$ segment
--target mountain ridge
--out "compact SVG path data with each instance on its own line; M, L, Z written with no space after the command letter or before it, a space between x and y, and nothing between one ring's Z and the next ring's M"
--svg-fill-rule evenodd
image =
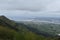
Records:
M16 23L10 20L4 16L0 16L0 24L2 24L8 26L13 29L18 30L17 27L16 29ZM10 25L14 23L15 25Z

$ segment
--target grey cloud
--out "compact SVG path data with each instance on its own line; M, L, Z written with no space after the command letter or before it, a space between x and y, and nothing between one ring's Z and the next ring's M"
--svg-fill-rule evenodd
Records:
M25 17L32 17L43 16L47 16L56 17L60 17L60 0L0 0L0 15L4 15L8 17L13 19Z
M9 10L25 10L36 11L40 11L51 10L52 7L52 10L54 6L53 5L57 6L53 3L58 0L0 0L0 9L2 10L6 10L4 9ZM59 2L55 3L58 4L58 3ZM54 8L55 9L58 7ZM60 2L59 0L58 1ZM51 4L52 4L52 5L51 6ZM49 5L50 5L50 6L49 7Z

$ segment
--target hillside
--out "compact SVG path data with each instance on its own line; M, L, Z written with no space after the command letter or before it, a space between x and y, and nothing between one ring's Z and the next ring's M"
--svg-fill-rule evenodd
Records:
M29 27L23 23L16 23L16 22L9 19L4 16L0 16L0 40L55 40L57 38L53 37L44 37L46 36L39 34L41 35L37 34L36 35L36 30L37 32L39 31L34 28L30 27Z
M32 21L28 22L22 22L26 25L29 26L38 30L44 32L54 35L60 34L60 24L51 23L45 22L35 22Z

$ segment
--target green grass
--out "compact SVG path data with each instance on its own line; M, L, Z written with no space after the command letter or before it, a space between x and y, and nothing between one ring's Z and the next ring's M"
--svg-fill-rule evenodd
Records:
M21 31L17 32L14 30L7 27L0 26L0 40L55 40L55 38L47 37L41 36L43 35L38 35L32 32L27 30L28 29L23 29L22 27ZM22 30L23 30L23 31L22 32Z

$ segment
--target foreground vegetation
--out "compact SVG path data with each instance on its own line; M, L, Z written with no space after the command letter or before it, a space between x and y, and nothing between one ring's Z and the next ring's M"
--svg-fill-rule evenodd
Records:
M41 35L38 35L30 31L23 30L25 31L21 32L23 31L19 32L14 31L16 30L11 29L1 26L0 27L0 40L53 40L51 39L55 40L53 39L55 38L45 37Z

